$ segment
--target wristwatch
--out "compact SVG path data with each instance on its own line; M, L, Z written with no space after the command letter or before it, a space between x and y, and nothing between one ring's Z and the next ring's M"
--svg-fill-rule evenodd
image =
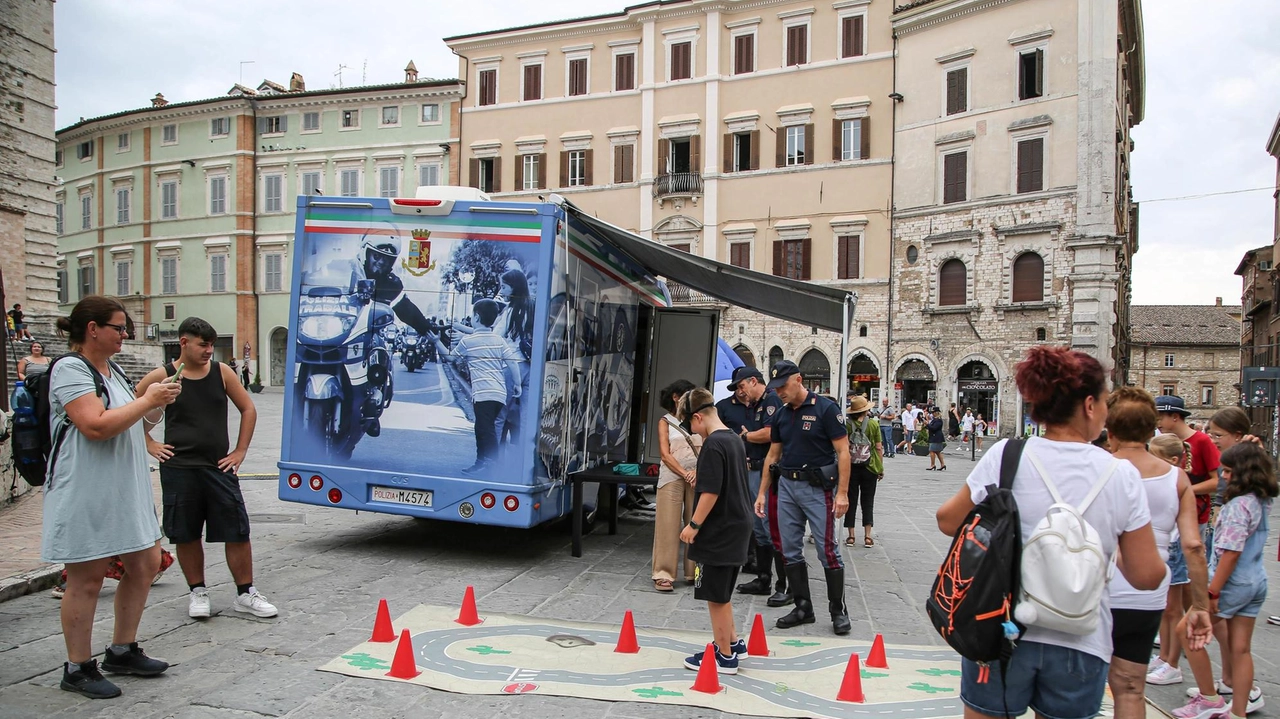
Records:
M691 519L688 523L689 527L696 530L700 530L700 524L696 522Z

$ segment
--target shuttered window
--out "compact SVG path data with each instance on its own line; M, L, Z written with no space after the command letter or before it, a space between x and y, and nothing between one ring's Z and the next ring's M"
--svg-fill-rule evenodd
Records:
M968 67L963 67L948 71L946 75L946 114L951 115L965 112L968 108L968 100L967 96L968 86Z
M786 29L786 66L805 65L808 61L808 25L797 25Z
M939 306L962 306L966 304L967 271L963 261L956 259L950 259L941 266L939 273Z
M1017 193L1037 192L1044 189L1044 138L1039 138L1021 141L1017 143Z
M670 81L690 79L692 75L692 44L687 41L670 45Z
M773 249L773 275L802 280L809 280L811 275L811 238L775 241Z
M750 269L751 249L751 243L747 242L736 242L730 244L730 264L744 269Z
M1012 269L1012 301L1016 303L1021 302L1042 302L1044 298L1044 265L1043 258L1035 252L1026 252L1015 258Z
M864 41L864 33L865 17L860 15L841 18L841 57L845 58L861 56L865 54Z
M627 183L634 182L634 163L635 145L629 144L624 145L619 145L614 147L614 183Z
M755 34L745 34L734 37L734 75L754 72Z
M569 78L568 95L573 96L586 95L588 92L588 61L584 58L579 59L573 59L569 61Z
M522 96L524 101L534 101L542 99L542 64L530 64L523 67L523 94Z
M841 236L837 238L837 279L860 279L860 250L861 236L853 236Z
M487 69L479 72L479 105L484 106L497 104L497 69Z
M624 53L616 56L615 61L615 90L620 91L633 90L635 86L634 74L635 58L635 53Z
M944 156L943 181L943 204L963 202L967 199L967 152L956 152Z
M832 157L833 161L847 161L869 159L870 155L869 117L844 120L833 120L833 144Z
M1037 49L1019 54L1019 99L1024 100L1038 98L1043 95L1044 49Z

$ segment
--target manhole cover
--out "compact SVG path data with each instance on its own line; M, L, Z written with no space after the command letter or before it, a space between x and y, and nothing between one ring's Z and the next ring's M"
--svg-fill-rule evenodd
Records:
M248 515L251 523L270 523L293 524L305 524L305 515L301 514L283 513L260 513Z

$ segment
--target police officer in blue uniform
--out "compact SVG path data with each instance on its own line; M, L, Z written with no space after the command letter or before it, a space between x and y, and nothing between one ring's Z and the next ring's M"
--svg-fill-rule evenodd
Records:
M742 437L746 446L749 485L753 498L759 491L764 460L771 442L771 427L781 403L776 394L766 390L766 384L760 371L752 367L743 366L735 369L729 387L735 395L716 404L722 420ZM757 516L753 526L757 579L737 586L737 592L754 595L768 596L773 592L775 596L769 606L784 606L792 601L785 591L785 574L780 551L775 553L766 513L765 517ZM779 580L777 591L773 589L772 572L776 568ZM730 423L727 417L732 417L735 423Z
M788 583L795 605L791 612L777 620L777 626L784 629L816 622L803 550L804 530L807 523L814 538L827 583L828 603L834 631L838 635L849 634L851 626L844 600L844 570L838 542L836 521L844 516L848 509L847 491L851 467L847 433L840 408L831 400L811 392L804 386L799 369L793 362L783 360L771 368L768 389L775 390L783 404L771 428L771 443L764 465L767 469L756 502L757 516L766 516L767 496L771 482L778 482L777 517Z

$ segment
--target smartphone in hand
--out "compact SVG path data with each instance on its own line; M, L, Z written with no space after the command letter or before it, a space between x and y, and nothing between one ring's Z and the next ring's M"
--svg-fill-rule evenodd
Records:
M173 375L165 380L166 383L173 383L179 381L181 378L181 373L184 369L185 363L179 363Z

